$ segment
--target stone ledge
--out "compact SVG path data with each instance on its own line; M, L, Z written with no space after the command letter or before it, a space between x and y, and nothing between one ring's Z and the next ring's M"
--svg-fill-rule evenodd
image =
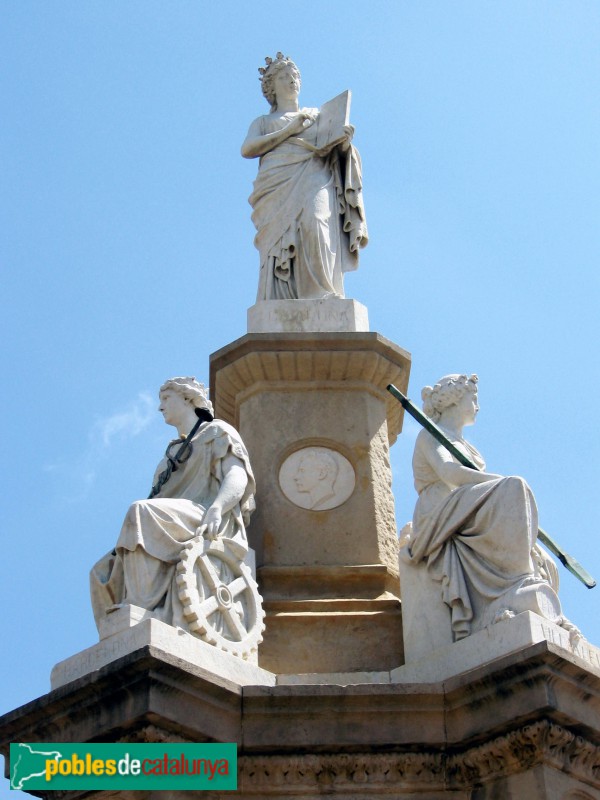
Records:
M152 618L148 618L131 627L120 630L97 644L61 662L54 667L51 674L51 685L54 689L90 674L126 655L145 647L152 648L153 652L177 658L179 664L199 669L209 679L217 677L233 686L256 685L275 685L275 676L255 665L220 650L183 631Z
M270 599L263 602L264 610L271 614L284 615L327 614L332 615L349 614L356 616L367 614L371 615L377 613L390 613L398 615L398 624L401 624L401 605L399 599L392 597L382 597L371 599L320 598L316 599Z
M519 653L531 645L541 642L552 642L563 650L584 661L589 669L594 670L600 677L600 650L583 639L576 644L572 643L568 632L556 625L531 612L524 612L511 619L507 619L490 626L459 641L433 651L420 660L405 664L391 672L391 681L400 683L444 681L514 653Z
M368 312L366 307L353 299L342 298L259 301L247 311L248 333L315 332L364 332L369 330Z
M399 578L385 565L343 565L260 566L257 570L264 601L292 599L335 599L339 598L372 599L397 597L399 593Z
M327 794L341 799L370 800L375 797L426 796L454 797L464 799L484 780L495 789L490 798L556 797L551 792L542 794L515 793L501 782L539 768L548 769L543 781L567 781L560 797L580 782L594 798L600 785L600 677L578 658L546 640L442 683L425 684L299 685L237 687L173 656L156 653L145 646L0 718L0 752L7 755L10 741L236 741L240 749L240 798L318 797Z
M367 389L385 402L388 422L388 434L392 444L402 428L403 408L385 389L392 382L402 391L407 391L411 359L409 353L376 332L290 332L284 333L249 333L212 354L210 360L210 377L211 395L217 416L239 428L239 402L251 391L279 388L286 391L292 388L312 392L317 385L332 390L336 388L363 391Z

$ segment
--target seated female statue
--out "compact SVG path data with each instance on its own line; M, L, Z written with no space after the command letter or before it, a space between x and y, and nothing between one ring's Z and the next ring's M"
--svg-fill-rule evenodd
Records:
M255 244L260 254L260 273L257 300L314 299L344 296L343 273L358 268L358 249L367 244L367 231L362 200L362 177L359 153L351 144L353 127L345 126L345 140L328 148L316 148L318 108L299 108L300 73L294 62L279 52L275 60L266 58L267 67L260 69L263 94L271 106L271 113L259 117L252 123L242 147L242 155L247 158L259 158L259 171L249 201L253 209L252 219L257 230Z
M183 612L176 585L176 567L185 544L197 538L222 539L238 559L243 559L248 549L245 527L254 508L255 483L246 449L237 432L226 422L212 419L212 407L203 386L192 377L168 379L160 388L160 410L166 422L178 429L179 437L170 443L155 473L154 484L157 490L152 499L134 502L127 512L115 549L96 564L91 573L92 603L97 624L115 606L130 604L151 611L153 616L167 623L184 627ZM197 408L210 411L191 439L191 446L179 462L176 455L184 440L198 421Z
M414 565L425 565L429 579L439 587L439 598L448 607L453 640L457 640L498 620L526 610L533 611L573 631L573 626L563 618L556 593L557 577L554 562L536 546L538 526L537 508L531 489L521 477L505 477L485 471L485 464L479 452L463 438L463 428L474 423L478 410L477 375L449 375L422 390L424 412L438 425L452 442L479 467L481 472L463 466L425 429L417 437L413 460L414 483L419 495L414 514L409 543L401 550L401 559Z

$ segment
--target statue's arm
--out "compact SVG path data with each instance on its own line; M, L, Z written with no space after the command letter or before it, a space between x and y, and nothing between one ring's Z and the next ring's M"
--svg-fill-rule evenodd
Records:
M455 461L453 457L443 445L435 440L427 431L423 430L418 436L415 449L428 463L443 482L451 488L470 484L475 485L486 481L500 479L500 475L484 471L477 471L461 465Z
M248 481L248 476L242 461L235 456L228 454L223 459L221 464L223 477L216 497L211 505L206 511L202 523L196 532L198 536L206 535L210 538L216 538L224 516L242 500Z
M279 130L266 134L261 134L260 118L253 122L241 148L241 155L246 158L255 158L264 155L292 136L296 136L313 123L317 116L315 112L309 109L303 109L296 114L289 123Z

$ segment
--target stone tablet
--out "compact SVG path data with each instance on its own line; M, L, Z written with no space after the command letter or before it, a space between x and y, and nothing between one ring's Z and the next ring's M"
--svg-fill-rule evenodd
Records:
M316 139L316 145L317 149L333 147L342 143L347 137L344 128L350 124L350 112L351 90L347 90L321 106L316 123L317 128Z

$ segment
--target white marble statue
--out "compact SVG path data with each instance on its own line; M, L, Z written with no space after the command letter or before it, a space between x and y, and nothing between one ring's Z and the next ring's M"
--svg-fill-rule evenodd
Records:
M444 432L449 439L483 471L477 471L463 466L425 429L417 437L413 460L414 483L419 496L407 542L401 550L401 581L406 582L402 590L414 596L406 598L406 625L408 641L413 636L416 650L424 646L418 640L422 634L425 617L431 610L428 634L433 645L458 640L492 623L524 611L532 611L576 633L575 628L563 617L557 595L558 581L555 563L536 544L538 521L536 504L530 488L521 477L505 477L485 471L485 464L479 452L463 438L463 427L474 424L478 410L477 376L449 375L440 379L435 386L423 388L424 411ZM426 607L437 604L446 610L442 614ZM422 572L419 580L407 564ZM434 629L446 627L438 636Z
M152 617L198 634L203 639L244 657L257 646L262 630L262 610L254 581L244 561L248 547L245 527L254 508L255 483L247 451L238 433L226 422L212 418L212 407L203 386L192 377L172 378L161 385L159 409L167 423L176 427L179 437L170 443L155 473L153 484L158 490L153 498L134 502L128 510L114 551L108 554L93 567L90 578L93 610L100 633L106 616L125 606L145 610ZM188 451L178 460L178 450L201 417L197 409L209 411L192 437Z
M358 268L358 249L365 246L368 238L362 199L361 161L358 152L351 144L353 129L349 124L342 128L342 136L323 146L318 133L319 109L299 107L300 73L293 61L279 53L275 60L266 58L267 67L260 68L263 93L272 110L254 121L242 146L242 155L247 158L259 158L259 171L249 201L253 208L252 218L257 230L255 243L260 255L259 300L319 299L331 297L344 297L343 273Z

